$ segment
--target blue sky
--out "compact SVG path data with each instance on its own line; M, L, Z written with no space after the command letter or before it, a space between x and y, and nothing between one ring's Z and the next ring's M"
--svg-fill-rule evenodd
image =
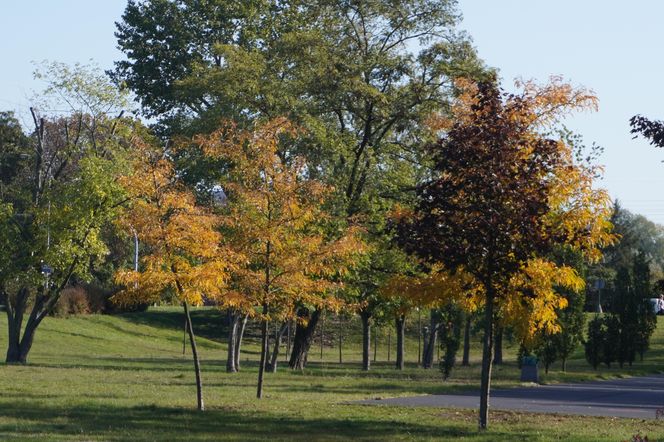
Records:
M642 140L633 140L629 133L628 118L637 113L664 120L664 89L661 85L664 72L664 59L661 55L664 33L660 18L664 16L664 2L653 0L633 0L629 2L610 0L559 0L555 1L509 0L459 0L459 8L464 17L461 27L471 35L481 57L490 65L498 68L507 88L515 77L545 81L552 75L562 75L571 82L593 89L600 98L600 112L582 114L568 120L568 126L584 136L587 143L597 142L606 149L601 161L605 166L604 186L629 209L664 225L664 162L664 150L654 149ZM115 47L114 24L124 9L127 0L35 0L28 2L3 0L0 28L2 45L3 67L0 71L0 109L14 110L25 116L33 90L39 90L39 84L32 79L33 61L88 62L91 58L103 68L109 68L121 55Z

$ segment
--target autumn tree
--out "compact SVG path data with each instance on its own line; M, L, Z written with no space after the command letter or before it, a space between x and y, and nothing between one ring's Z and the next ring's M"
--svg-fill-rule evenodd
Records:
M185 324L192 351L196 381L198 410L204 410L200 362L190 312L190 305L201 305L204 299L220 300L227 277L231 253L220 248L219 219L213 214L198 205L192 192L184 186L175 173L168 153L138 140L134 145L135 156L132 173L122 177L121 183L131 198L131 205L122 218L121 223L128 229L133 229L147 249L141 258L141 270L122 270L117 273L116 281L126 287L112 298L119 304L158 301L167 292L174 293L184 308Z
M431 266L422 265L414 256L410 258L416 265L410 273L398 273L389 278L381 288L381 293L395 306L397 314L405 321L405 314L415 307L425 310L430 310L432 319L432 325L429 330L429 337L425 340L423 360L430 360L422 366L430 369L433 365L433 357L440 328L444 326L453 333L446 349L451 349L454 345L453 341L456 336L456 326L442 324L443 316L456 317L456 309L460 312L471 312L475 310L475 305L469 301L478 287L471 275L461 271L451 274L438 264ZM399 354L402 350L397 342L397 368L403 368L399 363ZM398 328L398 339L403 330ZM397 316L397 325L399 325L399 316Z
M348 300L362 306L366 327L379 312L369 310L380 307L378 289L394 268L379 269L389 252L379 249L390 241L383 236L382 222L394 202L412 198L415 186L422 178L422 152L418 147L429 134L424 123L432 112L445 112L454 93L453 79L459 76L482 77L486 70L466 36L456 28L460 16L453 0L385 0L358 2L331 0L246 1L237 3L184 0L129 1L117 28L118 45L127 58L116 63L112 78L132 89L147 115L158 118L163 133L191 133L214 130L221 116L249 126L253 121L284 115L308 131L287 149L306 159L311 176L334 187L334 212L363 223L376 252L346 285L360 284L352 291L361 298ZM302 368L322 312L315 304L300 304L293 351L289 364L293 368ZM202 166L201 159L186 155L186 174L208 174L213 168Z
M116 179L124 170L124 153L136 126L134 122L122 117L121 109L126 103L126 97L92 68L78 65L73 67L56 63L47 65L42 76L47 88L38 95L37 105L30 109L33 126L30 136L22 135L17 121L4 114L0 131L0 168L2 175L0 186L0 237L3 245L0 269L0 296L5 301L9 335L6 359L7 363L26 363L38 327L52 311L64 289L74 277L82 281L90 277L90 268L103 260L108 250L101 234L102 228L116 216L118 208L126 198ZM54 106L67 111L63 114L51 115L45 110Z
M592 188L592 180L596 171L575 164L571 150L564 142L543 135L559 118L572 110L594 108L597 100L593 95L555 79L543 88L524 82L521 94L504 94L494 82L459 82L461 93L453 109L454 119L441 118L439 127L443 133L441 140L431 147L434 164L431 179L420 187L418 204L414 216L401 225L401 238L405 246L427 260L444 264L450 270L461 269L473 276L482 289L477 301L484 308L484 331L479 422L480 429L487 428L495 317L513 325L517 333L530 337L538 329L557 330L555 309L566 304L553 288L558 285L580 291L584 282L572 268L554 264L546 258L554 245L565 244L582 251L590 260L599 257L598 247L610 241L607 218L610 212L606 193Z
M268 352L268 323L274 319L293 319L298 302L338 309L338 302L331 294L340 287L338 281L352 257L363 251L355 228L348 228L338 223L324 211L325 201L332 190L318 181L311 179L307 164L300 156L284 157L279 145L283 138L297 136L297 128L281 117L262 124L251 130L242 130L230 123L208 136L197 137L196 142L207 155L223 159L229 171L221 184L229 198L221 213L222 244L243 257L244 263L234 270L230 286L231 291L248 306L260 307L261 333L261 345L257 397L262 398L265 366Z

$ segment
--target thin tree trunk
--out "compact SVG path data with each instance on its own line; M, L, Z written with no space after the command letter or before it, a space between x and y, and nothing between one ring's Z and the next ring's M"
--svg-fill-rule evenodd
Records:
M343 362L342 348L343 344L343 335L342 330L340 325L339 330L338 340L339 360L339 364L342 364Z
M187 323L186 318L183 325L183 330L182 349L182 355L184 356L186 353L186 348L187 328Z
M249 316L247 313L243 318L242 322L239 326L239 330L237 333L237 339L235 345L235 350L234 359L235 367L236 371L240 371L240 361L241 347L244 333L246 329L246 326Z
M562 371L565 372L566 372L567 358L562 358Z
M374 337L373 356L373 362L375 363L377 360L378 339L378 330L374 330L373 339Z
M324 341L325 323L325 319L323 316L321 321L320 338L320 357L321 361L323 360L324 346Z
M424 346L424 352L422 360L422 364L423 368L428 369L432 368L434 364L434 355L436 351L436 347L438 331L440 325L437 318L437 313L435 310L431 310L430 317L430 326L428 335L425 335Z
M268 320L267 322L268 307L267 303L263 303L263 317L261 325L261 356L260 358L259 369L257 391L257 398L261 399L263 395L263 384L266 361L267 354L268 348Z
M404 361L405 355L405 315L397 315L395 323L397 340L396 347L396 368L403 371L405 363Z
M277 332L275 336L275 344L271 355L271 359L267 366L267 370L272 373L276 373L277 369L278 361L278 357L283 336L289 326L289 322L285 321L281 326Z
M313 342L315 330L322 313L322 309L317 309L311 314L307 308L300 308L298 311L298 317L301 320L297 322L291 357L289 361L289 365L291 369L297 369L302 370L306 365L309 351ZM301 322L309 317L306 325Z
M239 326L240 314L229 309L227 313L229 327L228 338L228 345L226 367L226 371L230 373L238 372L235 363L235 359L237 339L238 327Z
M493 337L493 313L494 289L490 280L485 285L486 296L485 313L485 324L481 376L480 395L479 430L487 430L488 422L489 400L492 363Z
M421 315L421 311L418 307L418 352L417 365L420 366L422 357L422 326Z
M290 355L291 351L291 342L292 330L291 332L292 326L292 320L288 320L287 335L287 343L285 355L285 362L287 363L289 360Z
M387 353L387 362L390 362L391 358L391 330L388 330L388 334Z
M464 330L464 342L463 349L462 366L469 366L470 341L471 321L470 315L466 313L466 318Z
M371 315L365 312L361 312L360 314L362 322L363 334L363 351L362 370L366 371L370 371L370 351L371 325L370 323Z
M496 326L494 342L494 353L493 364L497 364L499 365L503 363L503 326Z
M185 301L183 304L186 322L187 329L189 336L194 363L196 381L198 410L203 411L204 409L204 404L202 392L202 385L200 364L197 349L193 327L191 320L188 303Z

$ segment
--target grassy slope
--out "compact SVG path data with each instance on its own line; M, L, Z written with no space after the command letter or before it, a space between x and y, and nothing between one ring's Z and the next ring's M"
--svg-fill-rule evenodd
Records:
M207 412L196 413L194 379L190 354L182 356L182 317L177 309L162 309L152 312L119 316L92 316L63 319L47 318L38 332L28 366L0 366L0 439L101 440L309 440L313 439L346 440L350 438L373 440L471 440L476 441L515 440L625 440L639 431L653 439L664 439L664 422L623 419L565 417L506 412L492 412L491 429L485 433L477 433L474 411L417 408L349 406L342 402L358 399L445 392L477 387L479 364L457 370L449 382L442 382L436 370L425 371L412 366L402 373L397 372L386 362L378 362L371 373L360 373L357 339L348 339L349 346L343 350L347 364L338 366L338 349L326 347L323 361L314 350L309 368L303 373L283 370L266 378L266 399L255 400L256 365L256 346L249 343L243 356L243 372L231 375L225 373L225 349L219 331L220 314L212 310L196 311L195 322L201 334L213 339L200 338ZM653 342L653 349L643 364L636 364L632 370L602 369L597 372L590 371L579 352L570 363L569 374L553 371L545 380L549 382L617 376L656 371L664 367L664 326L660 326ZM495 371L495 385L516 385L518 372L513 364L507 363ZM0 348L6 348L5 319L3 314L0 320ZM409 341L410 358L418 343ZM387 357L383 342L378 361ZM513 349L507 348L506 359L513 359ZM335 329L328 322L328 333Z

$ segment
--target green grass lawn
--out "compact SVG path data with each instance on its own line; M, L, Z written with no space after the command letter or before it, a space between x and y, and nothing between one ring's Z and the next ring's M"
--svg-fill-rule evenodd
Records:
M491 412L490 431L478 433L475 411L466 410L349 405L345 402L361 399L452 392L479 386L479 345L474 344L472 367L455 369L451 380L443 382L437 370L416 369L417 341L412 335L408 341L408 369L398 373L387 360L386 331L380 336L378 359L370 373L360 372L359 336L356 324L345 328L344 365L339 365L333 321L328 319L326 344L321 360L319 343L312 351L309 367L303 372L293 372L282 366L277 374L266 374L265 399L255 400L257 348L253 329L244 348L241 373L226 374L221 313L209 308L195 311L194 321L200 335L206 412L196 412L194 377L189 349L182 355L182 315L178 309L160 308L146 312L112 316L86 316L46 319L37 333L28 366L0 366L0 440L238 440L432 440L513 441L517 440L626 441L639 431L653 440L664 440L664 421L544 415L510 412ZM580 349L569 364L567 373L561 373L556 365L544 382L584 380L651 373L664 369L664 324L660 324L645 362L623 369L615 368L592 371L585 362ZM518 386L518 371L514 363L514 348L507 347L505 364L494 370L494 386ZM6 320L3 313L0 317L0 348L6 349Z

